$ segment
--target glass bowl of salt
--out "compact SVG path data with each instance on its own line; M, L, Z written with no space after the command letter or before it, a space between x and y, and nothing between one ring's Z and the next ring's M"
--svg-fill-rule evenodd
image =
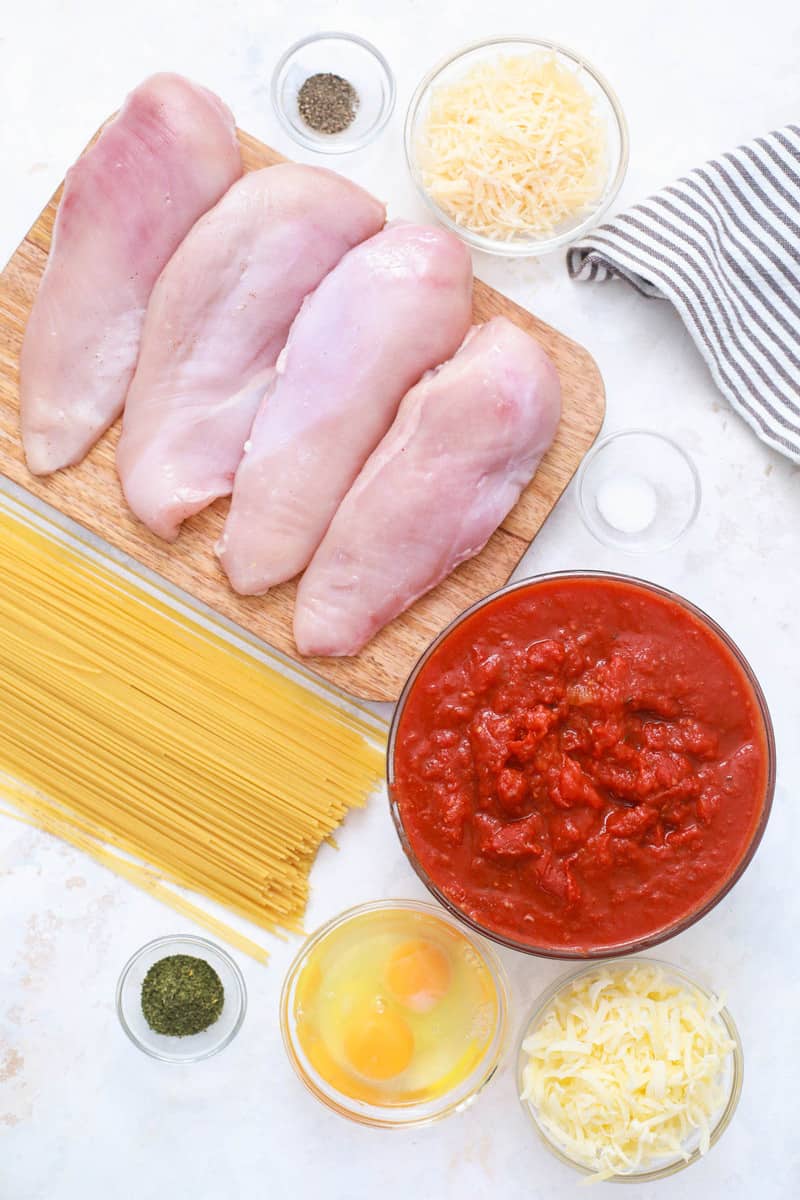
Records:
M629 429L613 434L601 440L585 458L578 475L577 494L580 513L587 528L601 544L632 554L647 554L668 549L690 528L699 510L701 491L700 479L693 461L680 445L665 435L642 429Z

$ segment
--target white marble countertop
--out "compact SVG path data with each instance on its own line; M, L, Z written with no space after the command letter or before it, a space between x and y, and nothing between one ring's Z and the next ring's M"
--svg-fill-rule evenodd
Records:
M246 1025L225 1054L193 1067L171 1067L145 1058L122 1035L112 1006L117 973L130 952L152 937L190 926L157 902L62 844L0 817L0 1197L4 1200L168 1200L236 1200L240 1197L419 1200L559 1200L574 1195L577 1179L536 1144L517 1102L508 1065L469 1112L422 1131L397 1134L351 1126L315 1103L295 1078L281 1050L276 1011L281 978L296 946L278 944L267 968L240 957L251 999ZM432 62L461 43L499 32L544 34L579 49L613 81L630 121L633 156L620 203L631 202L707 157L800 114L800 9L791 1L615 4L509 0L396 0L391 6L355 0L227 0L138 0L137 4L27 0L5 8L0 26L0 258L7 258L92 131L142 77L159 68L180 70L220 92L248 131L309 162L280 132L268 100L271 68L289 42L315 29L342 28L363 34L383 48L398 76L398 107L390 126L373 148L334 164L388 199L393 213L423 216L405 171L401 145L402 115L416 80ZM601 548L582 527L571 490L564 496L523 562L523 574L579 566L633 571L681 591L714 615L740 644L762 682L774 717L780 759L774 813L757 857L736 889L699 925L659 951L725 991L745 1045L745 1090L733 1125L707 1159L671 1181L630 1188L631 1200L747 1200L756 1193L775 1200L797 1196L796 1084L800 1001L797 864L800 763L796 718L800 678L796 598L800 590L800 471L764 447L725 405L675 314L665 304L644 301L620 285L592 287L569 283L560 257L538 262L476 261L476 272L591 349L603 373L608 393L607 432L638 424L672 434L691 450L703 480L703 503L697 523L673 552L633 561ZM324 849L314 872L309 928L354 903L378 897L422 895L396 840L382 797L345 822L339 855ZM515 1026L559 966L506 953L515 996Z

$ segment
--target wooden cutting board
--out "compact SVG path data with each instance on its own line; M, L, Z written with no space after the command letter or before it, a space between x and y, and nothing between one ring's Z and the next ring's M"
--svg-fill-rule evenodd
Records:
M113 465L118 428L109 431L80 465L47 478L34 477L27 471L20 443L18 421L18 362L24 328L47 258L60 188L27 234L0 277L0 471L38 497L290 657L298 659L292 636L292 613L296 583L283 584L264 597L241 598L231 591L212 551L222 528L229 501L220 501L187 523L174 546L162 542L131 516L125 505ZM353 695L370 700L394 701L417 658L435 635L466 607L505 583L565 488L600 429L604 413L604 388L597 366L587 351L477 279L474 288L474 317L479 322L501 313L537 338L557 364L563 391L563 415L556 438L527 491L482 551L385 628L358 656L346 659L304 659L305 665ZM281 162L282 156L243 132L239 133L246 170Z

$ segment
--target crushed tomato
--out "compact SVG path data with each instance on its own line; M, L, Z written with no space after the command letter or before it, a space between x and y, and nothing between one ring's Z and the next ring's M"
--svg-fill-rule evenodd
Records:
M768 766L764 722L752 686L730 649L707 624L675 600L625 580L574 577L542 581L504 594L460 623L424 664L406 700L395 740L393 793L410 845L433 883L462 912L491 931L540 948L587 952L644 938L675 925L709 901L730 878L753 839L765 801Z

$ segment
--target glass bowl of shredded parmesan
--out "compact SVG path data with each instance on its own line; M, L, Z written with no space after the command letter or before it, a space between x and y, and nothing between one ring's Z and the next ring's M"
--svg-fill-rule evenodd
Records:
M409 170L422 197L443 224L475 248L505 256L539 255L565 246L601 220L619 191L629 159L627 126L619 102L604 78L579 55L546 40L496 39L471 45L436 66L420 83L410 103L405 126L405 146Z
M721 1137L736 1110L742 1088L744 1056L738 1031L722 999L671 964L650 958L628 958L593 965L558 981L540 997L522 1035L518 1051L517 1085L522 1104L546 1146L563 1162L577 1169L592 1181L645 1182L671 1175L701 1158Z

